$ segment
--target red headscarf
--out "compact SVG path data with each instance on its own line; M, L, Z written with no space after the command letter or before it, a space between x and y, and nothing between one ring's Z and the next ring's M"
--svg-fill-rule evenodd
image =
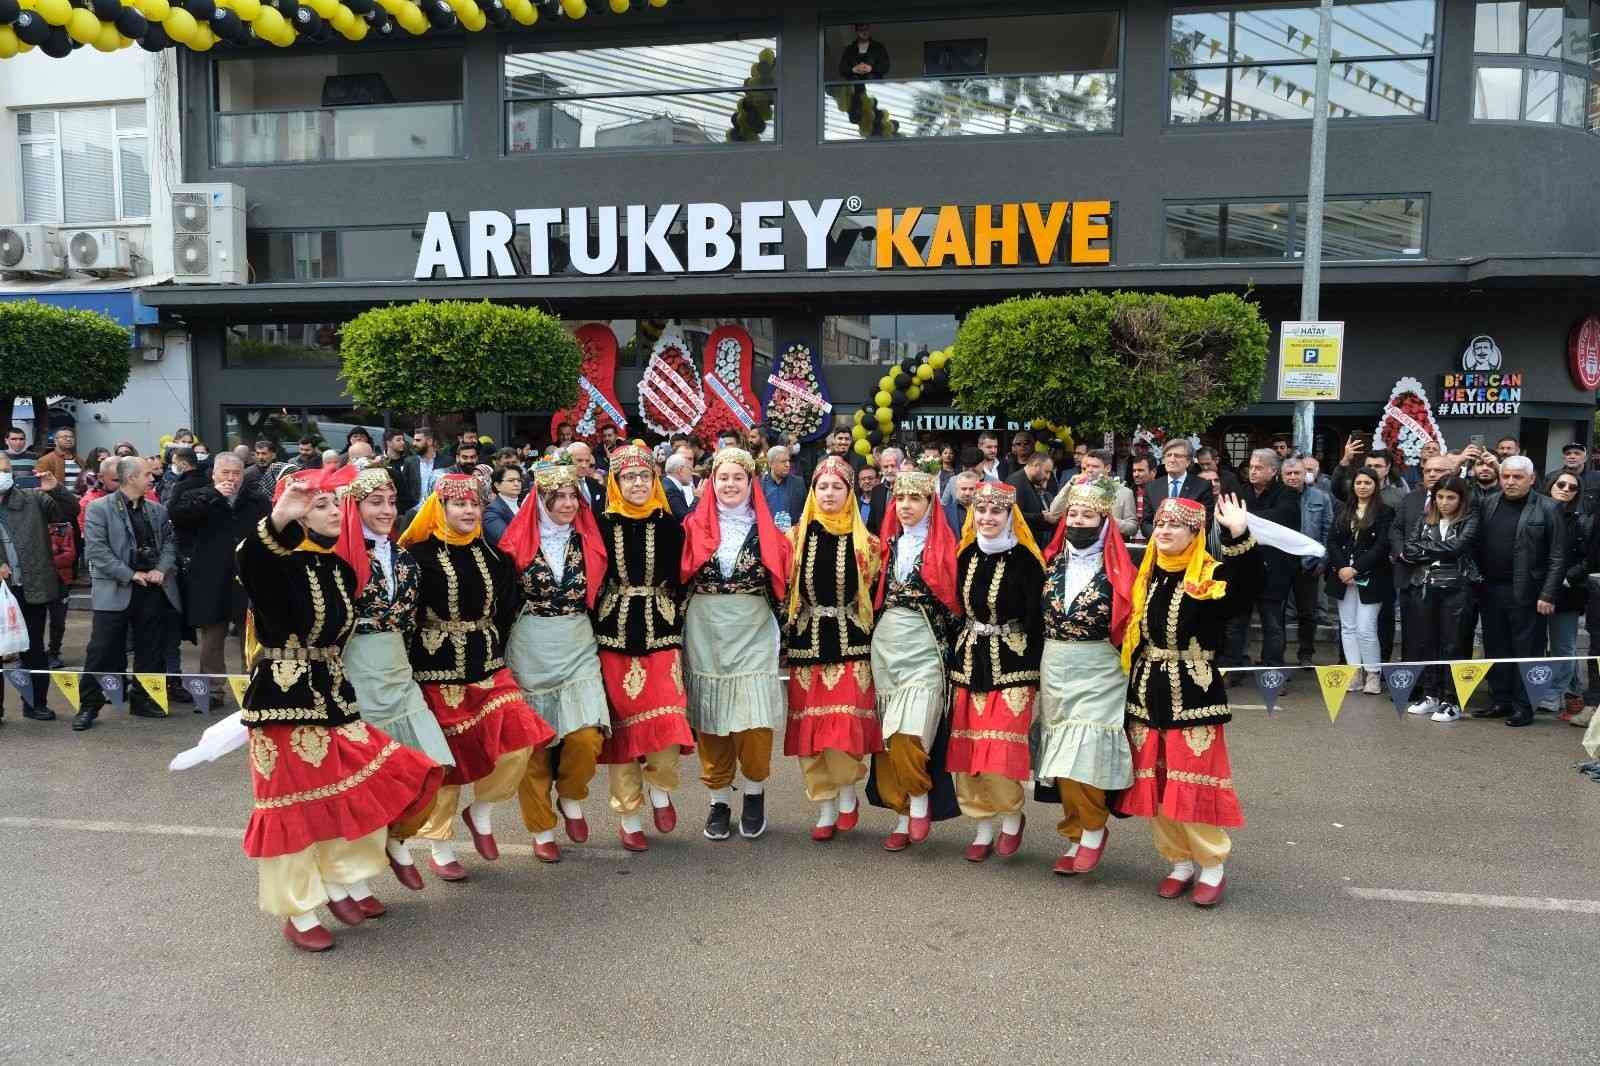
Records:
M354 571L356 584L355 596L361 596L370 578L370 562L366 547L365 530L359 514L359 501L339 491L351 484L362 471L348 465L334 470L316 469L296 472L279 479L274 488L274 504L280 499L292 480L304 485L314 493L328 492L338 494L341 512L340 531L332 552L349 564Z
M1110 638L1111 644L1120 649L1132 608L1132 589L1137 571L1127 551L1116 518L1110 514L1105 514L1102 519L1105 524L1103 551L1103 564L1113 592L1112 616ZM1063 515L1045 552L1044 558L1048 567L1062 550L1065 543L1066 522ZM1147 550L1154 551L1153 545Z
M579 509L573 523L573 529L579 535L586 581L586 601L588 608L593 609L603 585L607 570L607 555L604 543L592 511L580 494L578 498ZM512 557L519 574L531 564L540 549L540 502L536 493L526 499L500 540L498 547Z
M958 616L963 612L956 588L957 572L956 540L936 496L930 499L927 517L929 528L920 563L923 580L931 592L949 611ZM881 610L885 601L892 549L902 531L896 508L892 505L887 508L881 531L882 562L876 586L874 608Z
M699 501L684 519L685 544L680 569L680 580L687 586L703 566L715 555L721 539L717 503L712 485L706 487L707 496ZM761 560L768 573L772 591L777 603L784 603L787 591L787 577L791 564L793 549L789 541L776 527L756 476L752 473L750 477L751 499L755 514Z

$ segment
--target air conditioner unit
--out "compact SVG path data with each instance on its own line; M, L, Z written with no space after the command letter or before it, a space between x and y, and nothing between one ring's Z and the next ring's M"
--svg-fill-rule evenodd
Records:
M55 226L35 224L0 224L0 273L35 274L63 274L66 269Z
M75 271L104 276L133 274L134 252L130 233L125 229L104 228L100 229L71 230L64 229L59 232L67 253L68 266Z
M241 186L225 183L176 185L172 196L174 272L176 282L193 284L241 284L247 281L245 222L245 191Z

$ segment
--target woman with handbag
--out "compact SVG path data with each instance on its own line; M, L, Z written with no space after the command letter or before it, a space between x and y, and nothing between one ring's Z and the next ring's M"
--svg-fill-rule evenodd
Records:
M1555 660L1553 686L1543 710L1559 710L1558 719L1568 721L1583 710L1582 685L1575 657L1577 635L1588 598L1587 580L1588 563L1586 547L1593 534L1596 516L1584 506L1580 475L1562 470L1550 484L1550 494L1560 507L1565 526L1568 565L1549 624L1549 653Z
M1406 531L1402 556L1410 568L1410 584L1402 592L1403 657L1412 661L1436 661L1470 657L1472 609L1481 580L1473 555L1479 534L1479 519L1471 504L1472 490L1467 480L1454 476L1443 479L1432 489L1432 498L1413 528ZM1408 714L1431 716L1431 721L1448 723L1461 719L1460 701L1446 666L1425 666L1418 681L1416 699L1408 708Z
M1378 636L1378 617L1383 603L1394 598L1393 566L1389 558L1389 534L1394 512L1382 501L1377 475L1363 468L1352 476L1350 498L1336 514L1327 545L1327 592L1339 605L1341 638L1346 661L1365 670L1364 686L1360 669L1352 676L1349 691L1381 694L1380 652Z

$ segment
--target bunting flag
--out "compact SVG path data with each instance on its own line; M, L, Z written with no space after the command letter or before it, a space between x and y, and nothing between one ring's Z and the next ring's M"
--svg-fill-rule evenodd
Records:
M137 673L133 676L138 683L165 714L170 715L170 709L166 681L166 675L162 673Z
M185 676L182 680L183 687L193 699L196 714L207 714L211 708L212 698L211 688L208 678L196 676Z
M1269 717L1274 713L1279 695L1289 682L1288 671L1277 669L1255 671L1255 679L1262 696Z
M1344 665L1320 665L1315 667L1319 685L1331 722L1336 722L1350 681L1360 670L1360 666Z
M244 697L249 681L248 676L230 675L227 680L237 703L241 710L244 709Z
M5 681L17 690L25 706L32 709L34 699L32 679L28 671L21 669L11 669L5 671Z
M80 686L81 676L78 672L60 671L50 671L50 678L56 687L66 699L69 707L76 709L80 708Z
M1540 708L1553 692L1555 674L1554 667L1555 663L1550 661L1533 661L1518 664L1523 683L1528 697L1530 706L1535 709Z
M1487 675L1493 663L1479 661L1451 662L1450 669L1458 699L1458 705L1464 709L1477 686Z
M1403 716L1412 692L1420 678L1422 669L1408 664L1383 665L1382 673L1398 716Z
M97 676L96 680L104 697L112 704L119 707L123 704L126 696L123 676L118 674L103 674Z

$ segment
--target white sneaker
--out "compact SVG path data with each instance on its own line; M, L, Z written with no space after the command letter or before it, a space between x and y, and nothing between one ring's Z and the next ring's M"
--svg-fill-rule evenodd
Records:
M1441 705L1435 697L1428 697L1410 705L1407 709L1407 714L1418 715L1431 715L1438 711Z
M1460 720L1462 716L1461 711L1455 705L1446 703L1441 705L1439 710L1431 715L1431 721L1448 723Z

